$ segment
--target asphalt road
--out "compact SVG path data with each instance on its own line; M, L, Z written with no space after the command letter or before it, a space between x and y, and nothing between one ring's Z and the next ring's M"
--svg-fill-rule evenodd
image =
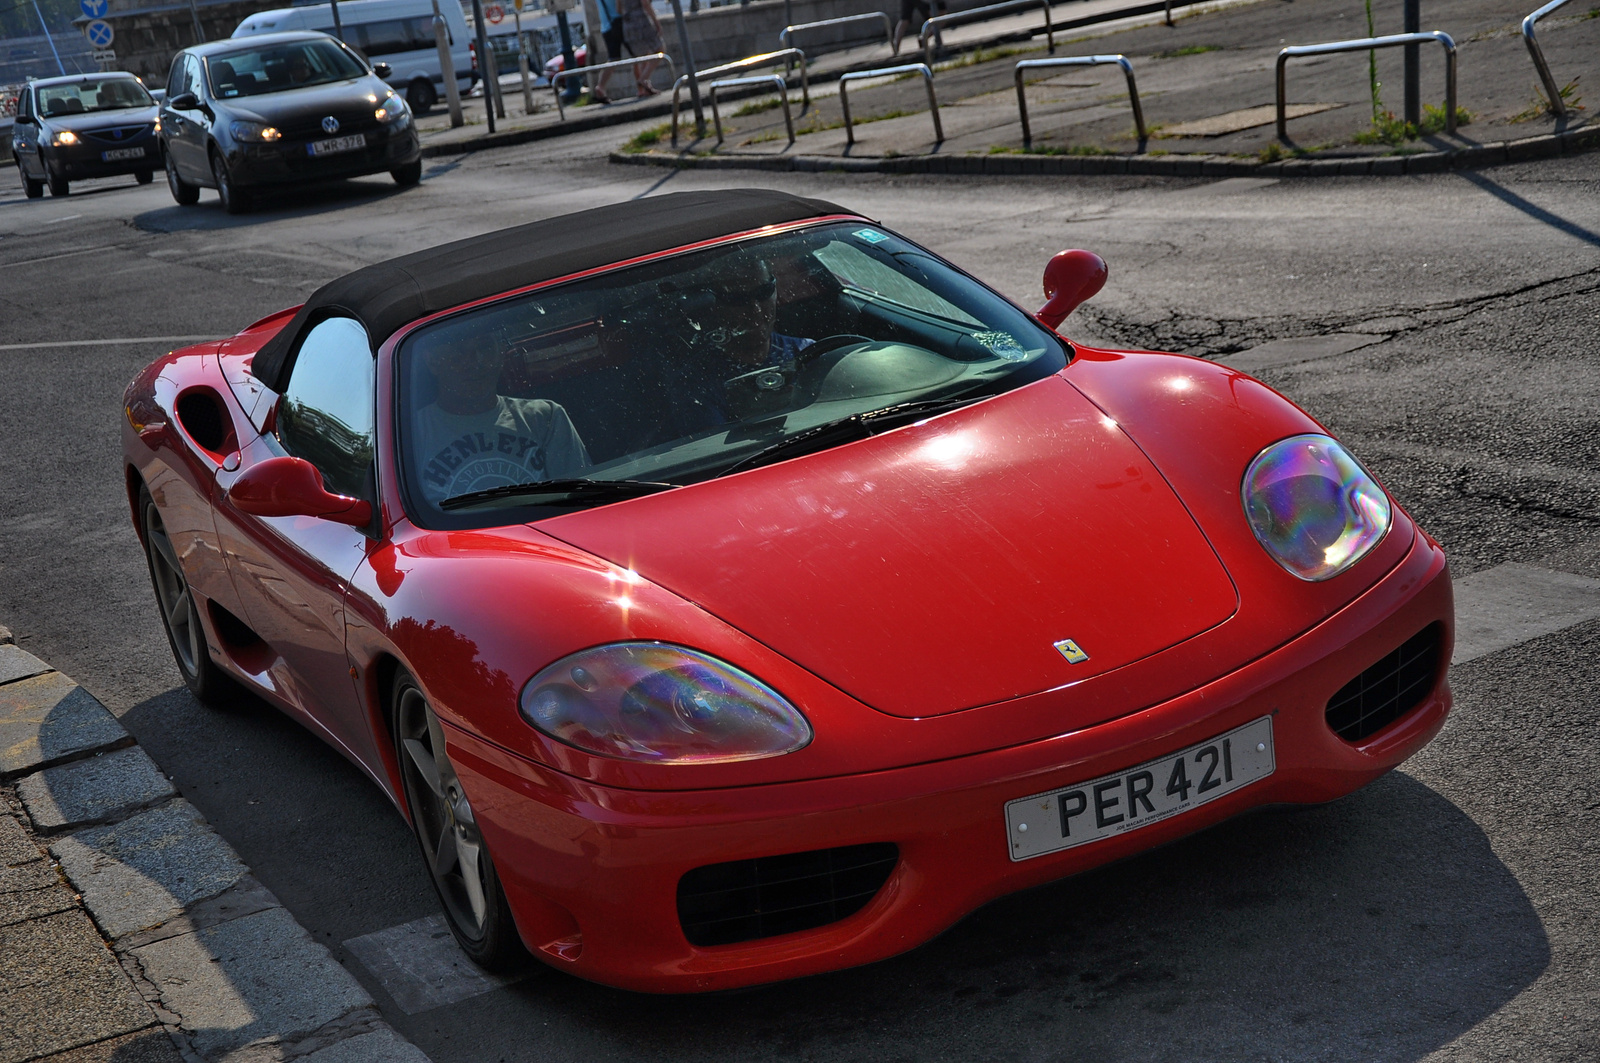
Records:
M1221 355L1284 338L1346 332L1378 339L1358 350L1261 373L1343 437L1450 551L1457 576L1513 560L1600 577L1600 156L1431 178L1306 181L1137 179L999 180L692 173L608 167L601 153L628 129L434 163L420 188L399 194L386 179L361 180L231 219L208 192L198 208L175 208L163 187L91 181L66 200L0 197L0 451L0 616L24 646L75 677L109 706L291 911L375 991L392 1023L437 1060L1325 1060L1594 1060L1600 1051L1600 621L1572 627L1454 669L1457 708L1439 739L1399 771L1329 807L1259 813L1117 866L993 903L915 953L871 967L738 994L700 998L645 998L546 973L451 1006L407 1016L340 943L435 912L438 906L401 818L352 766L262 703L208 712L183 691L165 643L121 488L117 434L124 383L171 342L87 343L91 340L222 335L287 304L351 267L474 232L669 189L762 183L834 200L880 218L1031 304L1045 258L1067 245L1094 248L1111 262L1111 284L1066 329L1079 337Z

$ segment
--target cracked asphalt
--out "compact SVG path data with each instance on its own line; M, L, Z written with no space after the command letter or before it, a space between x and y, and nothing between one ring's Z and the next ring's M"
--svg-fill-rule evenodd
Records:
M739 994L691 999L638 997L547 973L435 1011L405 1015L340 943L438 910L402 820L354 768L264 704L211 713L188 698L170 660L120 488L117 434L123 384L165 345L148 342L30 348L31 343L224 334L285 305L351 267L462 235L661 190L761 183L834 200L879 218L1033 306L1045 258L1065 246L1091 247L1109 260L1111 283L1065 327L1078 339L1259 361L1259 374L1337 432L1448 549L1458 576L1514 560L1600 578L1600 156L1409 179L964 179L643 172L606 166L603 153L634 130L623 128L434 164L419 189L397 194L385 179L353 182L232 219L208 195L192 210L173 207L163 188L94 181L65 201L0 197L0 444L11 461L0 483L0 616L26 648L73 676L109 706L287 907L374 991L391 1022L436 1060L1113 1060L1592 1060L1600 1055L1600 752L1600 621L1572 627L1454 669L1457 708L1439 739L1396 773L1328 807L1257 813L1138 859L990 904L923 949L875 966Z

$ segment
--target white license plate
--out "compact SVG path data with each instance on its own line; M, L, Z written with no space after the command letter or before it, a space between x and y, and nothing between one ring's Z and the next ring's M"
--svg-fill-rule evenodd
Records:
M1006 803L1005 814L1011 858L1018 861L1136 830L1182 813L1271 775L1275 769L1272 717L1266 716L1209 740L1140 765L1096 779Z
M361 149L366 146L365 135L352 135L342 137L312 142L307 145L308 153L313 156L320 156Z
M143 158L146 154L145 148L135 148L113 149L102 152L102 161L116 161L137 158Z

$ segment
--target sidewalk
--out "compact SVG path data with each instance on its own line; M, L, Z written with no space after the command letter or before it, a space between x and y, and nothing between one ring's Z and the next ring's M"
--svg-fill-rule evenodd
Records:
M672 82L664 64L652 78L659 95L646 98L617 98L631 80L626 70L614 73L609 84L616 102L607 106L588 103L567 106L565 120L560 117L551 88L532 88L535 112L526 115L518 74L502 74L499 80L506 117L496 119L496 133L489 134L483 97L462 99L466 125L452 129L447 108L442 102L428 115L416 119L424 156L440 156L507 146L656 117L670 118ZM811 56L803 36L796 42L808 55L807 73L815 96L836 94L836 82L841 73L923 61L913 29L896 56L883 41ZM1058 43L1082 32L1082 27L1160 22L1161 0L1072 0L1051 7ZM942 34L946 52L965 52L1043 38L1043 12L1037 11L953 28ZM1174 2L1174 12L1212 10L1257 2L1253 0L1208 0L1187 4ZM719 104L761 94L759 90L719 93ZM682 120L693 122L688 88L681 92ZM775 72L778 68L748 70L731 76ZM774 37L769 50L777 51L780 45ZM706 122L711 122L708 101L705 105Z
M1560 123L1538 105L1538 78L1519 31L1528 0L1459 0L1425 9L1424 30L1445 30L1458 48L1458 106L1468 112L1454 137L1437 131L1413 140L1375 138L1366 51L1293 60L1288 65L1289 141L1276 139L1274 68L1281 47L1367 36L1363 8L1350 0L1263 0L1178 18L1175 26L1145 25L1058 47L1056 56L1120 53L1131 59L1149 135L1137 137L1124 74L1115 65L1035 71L1025 85L1033 143L1024 146L1013 77L1016 61L1046 56L1036 39L1030 52L974 53L940 65L935 77L945 141L938 144L921 79L888 79L849 86L856 143L849 145L838 99L824 98L795 123L799 141L790 146L775 98L724 113L726 140L686 144L682 151L623 149L612 161L682 166L990 173L1401 173L1553 155L1600 147L1600 127L1584 109ZM1600 17L1576 3L1540 22L1538 36L1559 83L1574 82L1575 103L1588 83L1600 83ZM1376 53L1383 111L1402 111L1402 51L1390 49ZM1442 110L1445 79L1443 49L1431 44L1421 51L1422 100ZM1399 32L1398 9L1389 4L1379 13L1378 34Z
M10 632L0 626L0 1063L197 1063L301 1060L305 1063L426 1063L426 1056L393 1032L361 985L281 907L105 708L82 688L12 643Z

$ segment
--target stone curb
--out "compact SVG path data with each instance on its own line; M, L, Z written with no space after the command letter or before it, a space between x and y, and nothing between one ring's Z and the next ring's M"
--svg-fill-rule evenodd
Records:
M10 631L0 626L0 780L11 780L37 846L48 850L107 944L184 1059L194 1063L345 1063L427 1063L427 1057L386 1024L370 994L280 904L100 703L76 684L12 643Z
M1359 158L1293 159L1270 163L1212 155L1059 156L1010 154L945 156L925 155L878 158L850 158L809 155L783 156L669 154L662 152L611 152L609 161L616 164L698 169L910 174L947 174L977 176L1070 175L1148 175L1194 177L1268 176L1273 177L1387 176L1427 174L1578 154L1600 148L1600 124L1566 131L1443 151Z

